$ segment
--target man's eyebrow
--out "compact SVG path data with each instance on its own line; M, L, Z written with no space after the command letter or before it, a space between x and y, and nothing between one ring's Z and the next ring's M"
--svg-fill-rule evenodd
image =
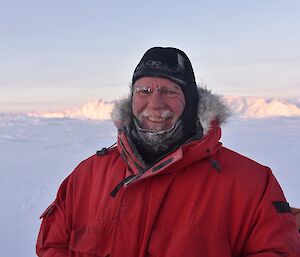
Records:
M161 84L156 85L159 87L166 88L172 87L172 89L181 90L182 90L180 86L176 84L175 83L170 85L167 85L163 83ZM134 83L133 88L136 87L150 87L150 88L152 87L146 84L135 84Z
M174 89L182 90L181 89L181 87L179 85L175 84L168 85L162 84L157 85L160 87L174 87Z

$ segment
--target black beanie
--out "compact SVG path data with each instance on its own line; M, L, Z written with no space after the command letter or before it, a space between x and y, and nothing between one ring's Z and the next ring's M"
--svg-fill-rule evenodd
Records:
M195 134L197 119L198 99L199 97L193 69L190 61L186 54L182 51L176 48L168 47L153 47L146 51L133 73L132 84L134 84L138 79L146 76L153 77L160 77L169 79L178 84L181 88L185 97L185 108L181 118L183 122L185 134L186 134L187 139Z

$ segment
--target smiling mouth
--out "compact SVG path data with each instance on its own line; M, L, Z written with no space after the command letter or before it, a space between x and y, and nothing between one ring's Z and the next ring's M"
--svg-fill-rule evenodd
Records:
M164 117L150 116L146 116L147 120L151 122L155 122L158 123L163 122L169 119L170 118Z

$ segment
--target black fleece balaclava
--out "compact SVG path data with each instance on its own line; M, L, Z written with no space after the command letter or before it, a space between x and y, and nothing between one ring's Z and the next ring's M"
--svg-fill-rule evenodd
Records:
M185 108L180 118L182 122L183 130L182 138L178 141L176 145L183 143L195 135L197 123L197 115L198 99L199 97L193 69L190 61L186 54L182 51L176 48L168 47L153 47L146 51L133 73L132 84L134 84L138 79L146 76L167 78L178 84L181 88L185 97Z

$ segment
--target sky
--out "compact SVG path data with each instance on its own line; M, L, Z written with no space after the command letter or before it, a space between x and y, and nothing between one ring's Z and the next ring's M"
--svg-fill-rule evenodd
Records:
M145 51L154 46L172 46L184 50L190 58L194 68L197 82L219 94L247 96L259 96L277 98L300 98L300 15L300 1L279 0L207 1L198 0L192 1L148 1L84 0L70 1L64 0L38 1L31 0L23 1L11 0L0 3L0 112L11 111L48 110L82 105L88 102L100 99L107 101L117 99L127 94L133 71Z

